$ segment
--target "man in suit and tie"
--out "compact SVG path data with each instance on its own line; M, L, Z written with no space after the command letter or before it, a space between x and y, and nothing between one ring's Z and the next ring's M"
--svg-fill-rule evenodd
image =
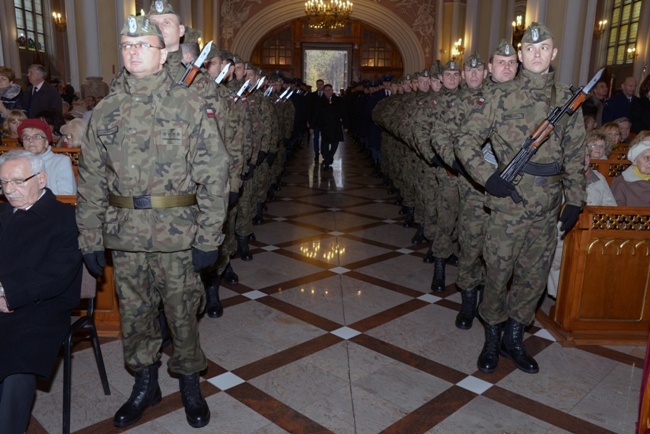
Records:
M308 120L311 120L320 103L320 101L323 95L323 89L325 82L321 79L317 79L316 84L317 90L308 94L307 98ZM319 141L320 143L320 134L321 134L319 126L309 124L308 126L313 133L314 160L318 162L320 150Z
M629 116L629 109L632 102L637 98L635 95L636 87L637 83L635 77L626 77L621 86L621 91L616 95L606 101L603 111L602 118L602 122L603 124L614 121L619 118Z
M61 117L62 113L62 99L56 88L45 81L47 73L44 67L39 64L32 64L28 69L27 75L30 85L23 93L22 100L22 106L29 118L36 118L42 111L50 109L55 110Z

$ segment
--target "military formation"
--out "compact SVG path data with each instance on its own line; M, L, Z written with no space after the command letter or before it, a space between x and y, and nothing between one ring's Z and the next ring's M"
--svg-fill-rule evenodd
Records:
M267 73L239 56L210 43L200 50L197 32L183 26L179 15L167 1L154 1L147 16L129 16L119 36L124 68L113 81L110 94L95 108L82 148L79 169L77 220L80 232L79 243L88 270L96 276L102 275L107 259L112 261L120 309L125 365L136 374L132 394L115 415L113 425L125 428L140 419L145 410L161 401L157 370L164 347L173 342L168 368L178 379L188 424L196 428L208 425L211 413L199 387L199 374L208 364L199 341L198 316L204 312L212 319L224 314L218 291L222 280L234 285L239 279L229 259L254 260L248 242L254 239L253 227L264 223L265 202L280 188L283 166L311 129L323 134L325 147L327 129L313 120L314 103L334 103L325 84L326 101L317 91L309 95L300 80L288 80L279 73ZM446 266L458 265L457 285L463 298L455 326L468 330L479 313L485 328L485 344L477 362L479 370L489 373L496 369L500 355L513 359L520 370L537 373L537 364L523 346L523 328L532 321L535 308L543 292L555 241L558 215L566 231L575 223L584 198L584 181L580 173L584 144L584 130L579 112L566 120L514 184L498 176L543 113L568 99L568 87L554 83L551 62L557 52L548 28L534 22L524 35L520 51L503 39L486 61L475 52L462 61L436 62L429 68L398 80L386 74L377 83L363 82L351 87L337 104L343 126L365 149L388 188L397 194L407 228L416 228L413 244L429 243L424 261L433 264L432 292L444 292ZM329 169L332 154L322 161Z

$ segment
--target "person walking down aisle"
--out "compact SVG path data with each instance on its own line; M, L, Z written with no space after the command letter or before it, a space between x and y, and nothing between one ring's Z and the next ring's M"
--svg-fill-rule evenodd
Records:
M124 67L121 84L96 106L83 143L79 167L77 218L80 233L79 243L85 263L92 274L101 276L105 263L105 247L112 250L115 285L119 300L125 364L135 373L135 383L130 397L114 416L113 425L123 428L139 420L147 408L160 402L161 392L158 382L158 363L161 358L161 326L158 318L161 301L172 333L173 351L168 363L169 371L179 376L181 395L188 423L194 428L208 425L211 413L199 387L199 372L206 368L207 362L199 341L197 316L204 307L204 292L198 272L216 263L223 236L221 232L227 209L229 157L221 141L213 110L202 97L173 80L165 64L167 53L160 29L145 16L129 16L121 32L120 45Z
M483 254L486 264L485 290L479 313L485 322L485 342L477 362L478 369L489 374L496 370L500 355L513 359L518 369L528 373L538 373L538 363L527 353L523 340L524 328L533 321L537 304L544 291L556 242L558 215L562 224L561 230L567 231L575 224L585 200L584 157L584 124L581 110L563 118L560 126L540 148L525 169L517 186L500 178L500 172L485 160L481 148L486 139L490 140L497 160L503 167L512 160L526 139L546 116L550 108L564 105L572 95L568 86L554 82L555 73L551 64L558 52L551 32L544 24L534 22L525 30L518 56L524 68L513 81L492 86L484 91L485 102L468 115L455 150L462 164L476 181L483 185L488 194L486 205L491 211L487 226ZM512 200L517 194L523 199L519 203ZM560 214L563 194L566 202Z
M344 140L343 131L347 132L347 119L343 102L341 98L333 94L333 88L331 84L326 84L323 88L323 96L320 100L313 115L310 125L316 126L320 129L321 135L321 151L324 160L322 164L322 169L330 169L333 163L333 159L338 147L339 142Z

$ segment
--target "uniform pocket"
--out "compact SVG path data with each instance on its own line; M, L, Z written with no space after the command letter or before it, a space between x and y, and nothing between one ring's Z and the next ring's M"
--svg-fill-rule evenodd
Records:
M96 133L98 138L102 144L106 147L115 146L119 144L118 138L119 132L119 127L116 125L110 125L101 129L97 129Z

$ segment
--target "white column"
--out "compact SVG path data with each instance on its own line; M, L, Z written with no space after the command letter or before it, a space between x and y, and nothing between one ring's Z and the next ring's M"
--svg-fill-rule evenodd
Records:
M81 82L80 79L78 53L76 27L75 0L65 0L66 21L67 23L66 27L68 51L70 82L75 90L79 90Z
M193 21L192 16L192 1L185 0L181 2L181 6L178 11L181 17L182 23L184 25L192 28L196 28Z
M526 19L525 21L527 26L534 22L542 22L546 24L547 0L528 0L526 8Z
M467 8L466 6L464 45L466 48L466 52L468 55L477 50L477 43L476 39L478 36L478 20L479 0L467 0Z
M99 45L97 7L96 0L84 0L82 3L83 29L85 42L86 68L87 77L101 77L101 61Z
M443 0L437 0L437 11L436 16L437 22L435 22L435 46L433 56L433 60L439 59L443 59L441 50L448 50L447 48L443 48L442 43L442 24L444 17L443 18L444 13ZM447 54L450 55L450 53Z
M596 22L597 2L587 1L585 14L584 18L585 22L583 39L583 50L582 48L579 76L579 81L577 84L583 85L588 82L595 71L590 71L590 64L592 48L591 48L594 43L599 44L599 41L605 40L606 34L604 33L600 40L595 40L593 36L593 28L592 23Z
M18 47L16 41L18 36L13 2L3 1L2 4L0 22L0 48L1 64L10 68L15 72L17 77L21 77L21 71Z
M496 46L502 37L500 30L502 26L502 0L492 0L492 6L490 20L490 37L488 51L487 56L491 55L492 51ZM485 59L486 62L489 59Z
M559 48L559 61L557 62L558 68L556 79L561 83L572 84L574 80L574 72L579 64L578 59L580 59L590 50L582 50L582 41L580 41L579 29L581 28L579 21L584 19L582 12L582 0L567 1L564 17L563 31L561 45Z

